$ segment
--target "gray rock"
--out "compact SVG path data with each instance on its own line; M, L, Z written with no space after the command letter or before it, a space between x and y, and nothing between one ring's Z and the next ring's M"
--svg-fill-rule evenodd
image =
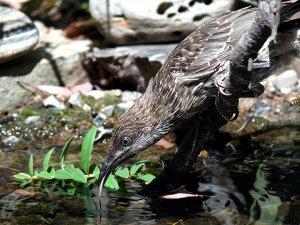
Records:
M97 130L95 138L95 142L96 141L100 140L103 136L107 134L111 134L112 133L112 129L108 129L101 126L102 127L98 127Z
M10 8L6 7L0 6L0 25L1 29L0 42L0 63L6 62L21 56L31 51L35 47L39 40L39 34L38 30L31 20L23 13L15 9Z
M66 108L67 107L54 96L52 95L48 97L43 100L43 105L49 107L53 107L57 109L62 110Z
M47 31L47 34L40 32L41 38L41 43L39 47L28 54L24 57L20 57L12 62L8 62L0 66L0 94L2 101L0 105L0 112L14 109L32 98L32 93L19 85L18 82L22 82L25 83L25 88L32 89L36 85L41 85L45 84L50 85L71 86L82 82L88 79L87 73L82 65L83 55L90 49L91 43L90 41L82 40L74 41L63 37L62 33L52 29L42 29ZM43 43L48 43L48 46L42 46ZM37 26L41 27L42 25Z
M134 101L141 97L142 95L142 94L138 92L124 91L123 90L122 97L122 102L133 101Z
M98 22L100 32L112 42L117 44L140 43L149 43L175 41L181 40L198 27L201 23L202 18L214 15L218 12L233 8L234 0L223 0L201 1L190 0L186 1L172 0L168 1L162 0L109 0L89 0L91 16Z
M157 72L160 68L162 64L171 52L176 46L176 44L160 44L156 45L146 45L126 46L113 48L99 49L94 49L92 53L87 54L87 57L85 61L86 66L94 76L100 76L100 78L104 78L111 79L113 78L118 80L122 83L126 83L131 85L142 91L147 85L149 81Z
M82 107L82 101L81 94L77 92L77 93L72 94L68 100L68 103L74 106Z
M93 124L94 125L98 127L102 126L107 121L108 117L106 114L99 112L101 113L97 113L99 114L94 118L92 122Z
M277 79L275 83L276 88L278 88L282 93L286 94L290 93L293 89L295 89L298 83L298 76L296 71L292 69L288 70L287 70L277 76Z
M109 117L111 117L113 114L115 107L114 105L109 105L101 109L101 112L108 116Z
M24 124L29 124L38 122L42 119L41 118L40 116L28 116L30 117L26 118L24 122L26 123Z

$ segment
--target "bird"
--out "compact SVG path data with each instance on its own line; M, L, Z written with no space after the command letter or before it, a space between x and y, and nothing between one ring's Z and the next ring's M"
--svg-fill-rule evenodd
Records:
M99 195L108 176L117 166L155 143L169 133L180 126L194 115L204 110L214 103L218 91L217 80L229 73L230 56L235 44L250 27L254 20L257 8L249 7L234 11L226 11L202 22L200 26L180 43L170 54L154 78L151 79L143 96L125 113L120 116L113 129L111 139L98 181L100 187ZM283 3L281 10L281 19L275 43L269 44L270 67L254 69L251 76L251 86L258 85L260 81L272 74L277 68L300 56L300 39L297 35L297 30L299 26L299 20L289 21L290 16L299 10L300 6L299 1L291 3ZM265 51L261 50L258 54L256 61L258 66L265 58Z

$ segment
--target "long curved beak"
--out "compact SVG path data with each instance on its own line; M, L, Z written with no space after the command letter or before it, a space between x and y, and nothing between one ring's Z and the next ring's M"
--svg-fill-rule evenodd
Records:
M114 168L114 167L113 163L107 163L107 162L106 160L100 172L98 183L99 185L99 197L101 197L102 190L105 183L109 175Z

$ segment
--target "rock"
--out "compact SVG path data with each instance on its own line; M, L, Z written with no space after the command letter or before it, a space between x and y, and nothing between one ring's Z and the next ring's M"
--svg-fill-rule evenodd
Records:
M122 102L133 101L134 101L141 97L142 95L142 94L138 92L124 91L123 90L122 97Z
M114 105L109 105L101 109L101 112L105 114L106 116L111 117L113 114L115 107Z
M275 83L276 88L278 88L282 93L287 94L291 92L297 86L298 82L298 78L297 73L295 70L291 69L290 70L286 70L286 71L277 76L277 79Z
M98 127L103 126L101 125L105 125L104 124L108 118L109 117L105 114L100 112L93 120L93 125L97 126Z
M18 137L11 135L13 136L10 136L6 138L5 137L2 141L3 146L4 144L5 149L10 150L15 150L16 146L17 145L22 143L25 141L21 138L18 138Z
M168 1L160 0L109 0L90 0L90 11L93 18L98 22L98 26L101 33L112 42L116 44L143 43L165 42L182 40L189 34L197 28L201 23L202 18L214 15L218 12L230 9L233 7L235 0L219 0L199 1L195 0L183 1L178 1L172 0Z
M30 117L26 118L24 122L26 123L24 124L29 124L38 122L42 119L41 118L40 116L28 116Z
M88 111L88 112L92 110L92 109L88 104L84 104L82 107L82 108L84 111Z
M118 97L122 95L122 91L117 89L113 90L93 90L86 93L84 94L87 96L93 97L93 98L97 100L98 99L103 98L107 96L116 96Z
M57 30L44 28L40 22L38 26L41 29L40 36L41 41L38 48L32 51L25 56L10 62L5 63L5 66L0 66L0 95L3 100L0 105L0 112L11 110L25 103L32 97L32 93L26 90L18 84L19 80L30 85L46 85L73 86L79 83L83 83L88 77L87 73L83 67L82 63L84 54L90 49L91 41L83 40L71 40L63 37L62 32ZM29 85L28 89L32 89Z
M43 100L43 104L44 106L53 107L60 110L67 109L65 108L67 107L54 96L52 95Z
M158 44L156 45L146 45L126 46L113 48L99 49L94 49L92 53L87 54L86 59L84 63L94 77L99 77L99 79L107 80L111 83L120 83L129 85L134 88L143 91L150 80L157 72L167 57L176 46L176 44ZM102 85L106 86L107 84Z
M95 138L95 141L97 141L103 137L103 136L107 134L111 134L112 133L112 129L108 129L101 126L102 127L98 127L97 130Z
M72 94L68 100L68 103L74 106L82 107L82 100L81 95L78 91L77 93Z
M11 8L0 6L0 27L1 31L0 40L0 64L19 57L31 51L35 47L39 40L39 33L36 27L29 18L23 13L17 10Z

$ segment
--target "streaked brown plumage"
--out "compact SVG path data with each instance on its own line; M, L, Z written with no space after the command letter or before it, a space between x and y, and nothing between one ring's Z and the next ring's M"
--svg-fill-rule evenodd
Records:
M167 59L155 78L151 80L143 97L137 101L131 109L120 117L114 129L107 155L100 179L100 194L102 186L111 170L127 159L138 153L153 144L196 113L201 111L213 103L218 89L215 84L217 80L227 75L229 71L230 57L231 52L235 44L250 27L255 17L255 9L251 8L247 8L236 11L223 13L203 22L201 26L178 45ZM279 33L276 46L271 46L275 51L270 52L272 68L267 68L254 70L252 80L252 85L254 85L272 73L276 67L280 66L277 62L289 61L298 54L299 41L296 29L285 30L284 36ZM298 11L299 7L298 1L292 8L290 3L283 6L281 22L284 22L293 10ZM258 58L264 58L265 51L261 51Z

